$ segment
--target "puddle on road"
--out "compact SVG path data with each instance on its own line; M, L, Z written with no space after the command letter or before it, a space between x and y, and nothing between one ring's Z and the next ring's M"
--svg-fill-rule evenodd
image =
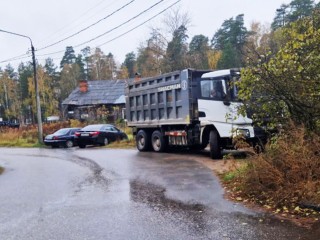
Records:
M147 204L151 206L155 205L170 209L175 209L195 211L202 212L205 210L205 206L198 204L188 204L178 201L171 199L166 198L165 193L165 188L149 183L144 183L138 180L130 181L130 196L133 201Z
M206 207L204 205L195 203L185 203L172 199L167 198L165 194L166 189L160 186L151 183L143 182L139 180L130 181L130 197L132 201L145 204L154 211L162 212L162 215L175 216L170 219L174 219L180 223L183 222L193 229L193 231L198 232L204 232L207 228L205 224L204 215L206 211Z
M231 236L241 229L245 229L250 234L251 229L255 229L252 234L260 239L268 239L268 230L273 229L271 236L278 236L278 239L288 239L298 237L302 239L318 240L319 229L312 228L312 230L299 227L289 222L277 219L268 214L258 213L253 215L235 211L236 212L222 212L214 210L207 206L195 203L186 203L172 199L167 198L165 188L154 184L135 179L135 180L130 181L130 199L135 202L144 204L153 211L161 212L157 215L172 219L177 222L182 223L196 236L199 234L202 236L219 229L223 227L227 233L226 236ZM233 227L235 222L237 227Z

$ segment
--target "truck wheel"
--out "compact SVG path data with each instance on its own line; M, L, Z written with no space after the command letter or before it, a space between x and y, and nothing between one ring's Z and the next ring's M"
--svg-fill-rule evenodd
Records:
M152 146L155 152L162 152L164 151L166 147L166 143L164 138L160 131L157 130L152 133L151 141L152 145Z
M144 130L139 130L136 136L136 145L138 150L141 151L148 151L150 147L149 146L150 143L149 136Z
M222 154L219 142L219 139L218 134L215 130L211 130L210 133L209 137L210 153L210 157L213 159L220 159L222 158Z

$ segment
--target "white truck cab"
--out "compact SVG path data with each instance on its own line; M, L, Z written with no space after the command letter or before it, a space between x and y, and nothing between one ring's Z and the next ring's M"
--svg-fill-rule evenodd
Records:
M232 141L233 137L242 134L246 139L255 138L255 133L252 124L252 119L238 114L238 109L242 103L238 98L237 89L235 82L240 80L240 69L228 69L224 70L220 70L204 73L199 81L198 104L199 116L203 145L207 145L208 138L210 143L210 132L213 128L220 142L218 147L227 148L232 148Z

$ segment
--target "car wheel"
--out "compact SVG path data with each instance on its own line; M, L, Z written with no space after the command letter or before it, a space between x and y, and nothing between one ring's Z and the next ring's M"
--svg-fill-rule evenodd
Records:
M79 144L79 148L85 148L87 146L84 144Z
M67 148L70 148L74 146L74 144L72 140L67 140L65 144L66 149Z
M109 142L108 138L105 138L103 143L99 144L102 146L105 146L109 144Z

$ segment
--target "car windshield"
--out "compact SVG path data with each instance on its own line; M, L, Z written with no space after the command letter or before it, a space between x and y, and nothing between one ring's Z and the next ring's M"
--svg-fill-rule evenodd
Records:
M83 131L97 131L101 130L102 125L89 125L81 129Z

